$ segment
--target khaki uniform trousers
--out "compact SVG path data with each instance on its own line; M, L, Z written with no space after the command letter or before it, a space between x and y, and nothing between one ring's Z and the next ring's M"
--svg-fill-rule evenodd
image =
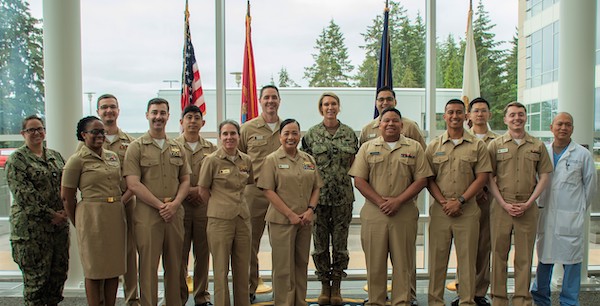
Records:
M215 305L224 306L230 306L230 298L228 282L229 264L231 257L231 267L233 279L234 305L239 306L250 306L248 289L249 275L248 264L249 266L251 245L250 241L251 233L250 219L243 219L238 216L230 220L215 218L209 218L207 230L211 233L208 237L208 241L213 260L214 282L214 301Z
M491 205L491 230L492 252L492 273L491 290L492 304L495 306L508 306L509 304L507 293L507 268L508 256L511 246L511 234L514 234L514 268L515 290L512 300L512 305L516 306L533 305L532 298L530 293L531 273L533 253L537 230L538 210L537 203L535 203L520 217L515 218L509 215L494 198Z
M134 220L139 261L140 302L142 306L156 306L158 303L158 277L157 273L159 262L162 256L164 275L166 305L182 305L180 294L180 274L184 231L183 226L184 210L181 206L171 222L167 223L160 217L158 210L144 203L138 202L135 209Z
M273 287L274 305L299 306L306 306L307 282L307 277L312 225L308 226L304 226L287 224L278 224L269 222L269 237L272 248L273 282Z
M476 274L475 281L476 283L475 296L480 297L486 296L490 283L490 260L491 246L490 237L491 233L490 228L490 210L491 194L486 193L488 199L482 199L478 201L478 203L481 213L479 221L479 234L477 254L476 265Z
M459 305L475 305L474 301L475 289L475 268L477 253L477 246L479 235L479 226L480 212L477 208L475 213L454 217L450 217L444 214L442 206L435 201L430 207L431 219L429 225L429 270L430 276L428 298L428 302L430 306L437 305L445 305L444 300L445 280L446 282L448 264L450 252L453 240L456 249L458 269L457 270L459 283L458 294L460 298ZM476 205L472 202L466 205Z
M247 203L251 217L252 242L251 243L250 268L249 282L250 284L249 291L250 295L255 293L258 285L259 271L258 254L260 247L260 242L263 235L266 223L265 218L266 213L269 206L269 202L264 195L263 191L258 188L254 185L247 185L245 189L244 194L246 195Z
M415 272L416 240L419 212L415 204L403 204L395 215L391 217L386 216L373 204L365 203L361 211L361 243L365 256L367 271L367 278L369 302L364 305L386 305L387 283L388 253L392 264L392 305L410 305L411 298L412 276Z
M125 206L126 219L127 225L127 236L126 240L127 244L126 261L127 272L123 276L123 286L125 301L127 305L139 305L138 292L138 270L137 265L138 255L136 246L135 229L133 217L136 204L136 200L134 196Z
M186 278L187 274L190 250L193 244L194 265L193 263L193 288L194 304L201 304L210 301L210 294L208 290L209 254L209 247L207 241L207 204L202 204L195 206L185 201L184 200L183 205L185 213L184 220L184 233L181 274L181 293L182 305L187 302L189 295Z

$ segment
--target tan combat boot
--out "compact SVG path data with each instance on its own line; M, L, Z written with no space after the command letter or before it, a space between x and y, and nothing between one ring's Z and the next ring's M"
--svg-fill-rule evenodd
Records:
M341 284L341 280L333 280L332 283L331 290L331 294L330 301L331 305L338 306L343 305L343 299L341 295L341 287L340 289Z
M329 280L322 280L322 289L321 293L318 298L317 303L320 305L328 305L330 304L331 286Z

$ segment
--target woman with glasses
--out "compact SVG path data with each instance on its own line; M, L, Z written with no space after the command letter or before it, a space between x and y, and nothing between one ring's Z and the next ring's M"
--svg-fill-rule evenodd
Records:
M322 122L310 128L302 140L302 150L314 157L319 172L325 184L320 190L319 209L313 228L314 248L312 255L316 270L315 273L322 284L322 289L317 301L319 305L342 305L343 301L340 290L341 279L346 276L344 270L348 268L349 256L347 244L354 199L354 193L351 179L348 173L358 149L358 140L352 128L340 122L337 117L340 111L340 99L334 92L326 92L321 95L318 104L318 109L323 118ZM330 244L333 248L330 253Z
M103 149L105 138L104 124L97 117L89 116L80 120L77 126L77 138L85 144L82 148L69 158L64 168L64 174L62 180L62 196L66 213L76 229L80 256L84 271L86 294L89 305L100 305L101 300L106 305L115 305L118 282L118 277L126 272L126 225L124 204L131 198L131 192L127 191L122 195L120 185L121 175L119 159L116 153ZM78 204L75 199L77 188L81 191L81 200Z
M42 119L35 115L27 117L23 120L21 134L24 138L25 144L13 152L7 160L5 171L9 188L14 196L10 214L12 257L22 271L24 284L23 295L25 305L56 305L63 300L62 292L67 275L68 266L69 230L67 219L60 197L60 184L64 162L62 157L58 152L44 147L45 131Z

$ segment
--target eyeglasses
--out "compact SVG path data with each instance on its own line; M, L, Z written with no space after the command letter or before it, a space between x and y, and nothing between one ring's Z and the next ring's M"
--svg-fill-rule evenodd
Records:
M31 135L32 134L36 133L40 134L46 131L44 127L39 127L37 128L31 128L23 130L23 132L24 132Z
M384 101L390 102L394 101L394 97L380 97L382 98L377 98L377 101L380 102L386 102Z
M94 135L105 135L106 133L105 129L91 129L93 130L84 131L84 133L88 133Z

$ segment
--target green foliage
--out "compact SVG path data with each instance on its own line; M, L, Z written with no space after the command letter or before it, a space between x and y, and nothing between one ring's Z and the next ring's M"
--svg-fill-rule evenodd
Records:
M291 79L287 70L285 67L282 67L278 74L279 74L279 80L278 87L300 87L295 81Z
M350 87L351 78L350 74L354 68L350 63L348 56L348 52L344 42L344 38L339 26L332 19L326 29L325 27L316 42L315 49L318 50L318 54L312 54L315 63L310 67L305 67L305 71L304 78L308 80L310 87Z
M29 11L29 4L23 0L0 0L0 134L17 134L20 130L20 125L24 116L32 114L42 115L44 111L44 87L42 35L42 31L39 25L41 21L32 17Z

